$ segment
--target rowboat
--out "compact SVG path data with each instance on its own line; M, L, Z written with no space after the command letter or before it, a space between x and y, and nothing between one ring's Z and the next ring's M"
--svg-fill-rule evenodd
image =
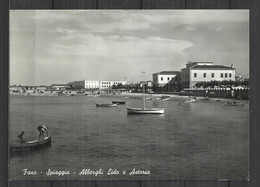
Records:
M171 97L169 96L162 96L161 99L163 101L169 100Z
M125 101L112 101L113 104L125 104L127 102Z
M116 104L104 104L96 103L96 107L116 107L118 105Z
M196 101L196 99L188 99L190 100L186 100L185 103L190 103Z
M51 145L51 138L50 136L48 137L43 138L45 139L39 140L32 140L26 141L22 143L18 143L14 145L11 145L10 147L10 151L11 153L20 152L35 150L43 148Z
M130 114L164 114L164 109L156 108L133 108L127 107L127 113Z

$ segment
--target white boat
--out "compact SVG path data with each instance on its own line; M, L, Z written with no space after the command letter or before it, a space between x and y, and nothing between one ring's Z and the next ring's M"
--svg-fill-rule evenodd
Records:
M196 99L188 99L190 100L186 100L185 103L188 103L196 101Z
M145 82L143 85L143 108L133 108L127 107L127 114L162 114L164 113L164 109L162 108L146 108L146 99L144 93Z
M130 114L164 114L164 109L158 108L133 108L127 107L127 113Z
M116 107L118 105L116 104L106 104L96 103L96 107Z

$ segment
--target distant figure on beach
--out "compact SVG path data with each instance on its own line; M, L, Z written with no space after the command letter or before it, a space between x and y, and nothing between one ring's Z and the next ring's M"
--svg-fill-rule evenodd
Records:
M217 99L216 102L220 102L220 99Z
M46 126L42 125L41 125L37 127L37 129L39 132L39 140L43 139L45 134L46 134L46 137L48 137L48 128Z
M25 132L23 130L19 136L18 134L18 137L21 143L24 143L25 142L24 137Z

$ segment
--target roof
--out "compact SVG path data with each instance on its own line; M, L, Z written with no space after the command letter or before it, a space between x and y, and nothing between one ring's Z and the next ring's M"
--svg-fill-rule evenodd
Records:
M163 71L155 73L153 75L157 74L164 75L175 75L180 73L180 71Z
M199 63L209 63L213 64L213 62L205 61L198 61L194 62L190 62L186 64Z
M236 68L227 67L229 66L217 65L197 65L193 66L189 69L211 69L226 70L233 70Z

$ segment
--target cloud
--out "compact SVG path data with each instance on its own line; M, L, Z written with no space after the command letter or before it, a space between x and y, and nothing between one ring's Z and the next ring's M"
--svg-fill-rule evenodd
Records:
M36 82L56 80L60 82L87 78L94 79L118 79L124 77L134 80L139 80L140 71L146 71L145 76L150 79L152 73L163 70L178 70L184 67L188 57L192 55L198 58L207 58L235 64L238 68L243 66L244 61L248 61L247 58L237 58L237 53L241 56L248 56L249 29L248 24L249 20L248 11L244 10L150 10L132 10L128 11L118 10L58 10L39 10L21 11L16 10L10 12L10 30L11 74L10 79L14 82L24 80L23 75L30 74L29 70L34 69ZM17 65L22 62L27 71L21 73ZM128 71L121 71L123 67Z

